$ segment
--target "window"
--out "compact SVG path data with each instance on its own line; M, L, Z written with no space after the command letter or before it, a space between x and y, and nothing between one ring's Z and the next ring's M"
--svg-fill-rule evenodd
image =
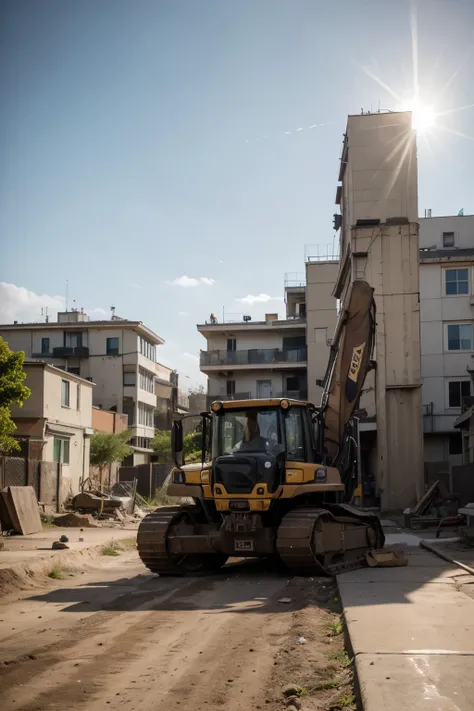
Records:
M70 382L66 380L62 380L61 383L62 383L61 388L61 405L65 407L69 407L70 405Z
M285 419L287 454L287 460L294 461L305 461L304 435L302 412L304 408L295 407L288 410Z
M467 267L462 269L449 269L445 270L445 289L446 295L467 295L469 292L469 273Z
M123 374L123 385L126 386L136 386L136 373L135 371L129 372L124 371Z
M462 454L462 437L461 433L454 433L449 435L449 455L458 455Z
M154 394L154 376L144 369L145 368L139 367L140 387L141 389Z
M448 324L447 329L448 351L468 351L472 350L473 330L472 324Z
M70 464L70 443L69 439L63 439L54 437L54 442L54 454L53 452L54 461L58 463L66 464Z
M144 403L138 402L138 424L143 426L150 427L154 427L154 408Z
M82 347L83 343L83 332L65 332L64 337L64 343L65 347L69 347L73 348L78 347Z
M455 245L454 232L443 232L442 236L443 240L443 247L446 248L454 247Z
M49 354L50 350L50 339L45 337L41 339L41 354Z
M227 341L227 351L236 351L236 339L234 338L228 338Z
M156 361L156 347L144 338L140 337L139 339L140 353L145 357L151 360Z
M68 366L67 371L68 372L75 375L80 375L80 367L72 367Z
M226 385L227 391L226 393L228 397L234 397L235 395L236 389L236 385L235 380L227 380Z
M118 355L119 353L119 338L117 337L113 337L111 338L107 338L106 343L106 351L107 355Z
M467 381L450 381L448 384L448 408L462 408L463 398L471 396L471 382L466 380Z

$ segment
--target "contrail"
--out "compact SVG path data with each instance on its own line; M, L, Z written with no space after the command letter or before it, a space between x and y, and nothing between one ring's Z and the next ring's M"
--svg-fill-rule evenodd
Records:
M301 132L306 131L320 127L331 125L336 122L327 122L325 123L313 124L311 125L300 127L292 131L286 131L274 135L273 138L277 138L281 136L290 135ZM263 140L269 140L273 136L263 135L249 139L245 139L245 142L248 143Z

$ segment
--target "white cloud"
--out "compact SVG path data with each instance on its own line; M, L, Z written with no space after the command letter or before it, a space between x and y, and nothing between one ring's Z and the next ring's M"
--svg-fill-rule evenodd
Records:
M26 323L45 322L46 309L50 321L56 321L58 311L65 311L65 298L61 296L53 296L46 294L38 294L23 287L19 287L11 283L0 282L0 323L6 324L15 321ZM109 313L104 309L99 307L85 311L92 317L103 319Z
M192 354L186 352L182 354L182 357L185 358L193 360L197 362L199 362L199 358L196 356Z
M215 280L207 277L202 277L198 278L194 277L190 277L186 275L177 278L172 281L168 281L167 283L175 286L179 286L185 288L201 286L203 284L209 286L213 284Z
M0 281L0 323L11 323L15 320L22 322L39 322L44 320L44 315L41 314L41 310L47 308L49 317L55 319L57 312L65 309L65 299L61 296L40 295L21 287Z
M273 297L269 295L264 293L257 294L259 295L254 295L250 294L244 297L235 299L240 303L245 304L251 305L259 303L266 303L272 301L276 301L280 302L283 301L283 297Z
M181 317L185 317L189 316L188 312L182 311L181 311L177 314Z

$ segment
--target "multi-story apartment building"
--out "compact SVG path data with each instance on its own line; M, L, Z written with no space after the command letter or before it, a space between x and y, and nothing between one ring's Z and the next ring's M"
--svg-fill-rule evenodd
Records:
M339 269L339 259L337 255L328 254L324 256L307 254L306 259L306 333L308 357L307 376L309 401L316 405L320 405L322 390L318 383L322 381L326 372L330 354L330 347L337 320L337 303L333 293Z
M189 411L189 396L179 388L179 376L177 372L167 366L160 363L156 363L155 391L157 399L155 415L155 425L156 429L165 430L170 430L174 420L188 413Z
M305 287L303 283L287 283L285 290L286 298L286 318L280 320L277 313L267 313L264 321L256 322L244 316L242 321L219 323L215 320L197 326L198 330L207 340L207 348L200 354L200 368L208 377L208 400L215 400L282 397L301 399L307 398L306 377L307 359L306 336Z
M367 378L360 404L366 411L366 419L360 423L363 437L361 457L365 476L374 475L382 509L386 510L403 508L412 504L421 495L423 483L423 455L419 291L419 231L418 214L416 136L412 129L410 112L349 115L342 151L336 201L342 213L335 216L335 227L340 229L340 267L333 295L340 300L342 309L352 281L359 278L367 280L373 287L377 310L375 345L376 368Z
M93 394L93 404L101 408L126 414L133 433L131 442L134 452L130 464L148 463L151 453L150 442L154 435L154 419L156 404L155 382L156 374L156 347L164 343L163 339L138 321L130 321L114 316L109 320L91 321L83 311L59 312L57 322L0 325L0 334L9 344L13 350L23 350L27 357L40 359L94 383Z
M420 287L423 414L425 462L447 461L451 464L463 463L463 445L460 431L454 425L469 397L473 395L473 386L469 371L474 371L474 216L461 216L425 217L420 220Z
M26 377L25 384L31 389L31 395L22 406L12 405L11 413L16 426L15 436L27 443L28 456L48 464L61 464L61 478L57 480L53 469L53 477L48 478L48 468L44 466L41 493L42 501L49 504L60 503L68 496L78 493L81 481L87 478L89 470L90 437L93 433L92 414L92 395L94 387L91 382L41 361L26 360L24 366ZM57 494L61 499L57 503Z

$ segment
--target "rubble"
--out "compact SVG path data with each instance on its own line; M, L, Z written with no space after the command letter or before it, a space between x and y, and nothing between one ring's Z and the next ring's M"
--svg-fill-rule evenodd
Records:
M88 528L92 528L98 527L98 524L91 515L83 515L73 512L69 512L54 517L54 525L62 527Z

